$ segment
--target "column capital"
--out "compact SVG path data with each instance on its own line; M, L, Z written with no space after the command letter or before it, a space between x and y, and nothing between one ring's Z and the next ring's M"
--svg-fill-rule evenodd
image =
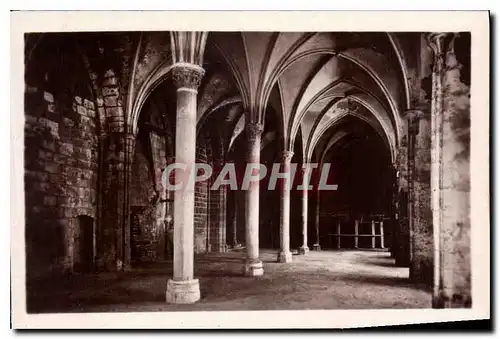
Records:
M290 151L283 151L281 154L281 160L284 162L290 162L294 154L294 152Z
M131 141L135 141L137 137L137 135L135 133L131 132L125 132L124 135L124 139Z
M246 124L245 127L246 132L251 139L258 137L263 131L263 125L259 123L250 122Z
M408 122L408 131L414 135L418 135L419 133L419 121L422 119L429 120L430 118L430 114L431 113L426 110L418 109L410 109L405 112L404 115Z
M311 173L311 172L313 169L313 167L311 163L303 163L301 168L302 168L303 173Z
M174 85L177 89L186 88L192 90L197 90L200 84L205 72L203 68L199 66L194 64L184 63L178 63L173 66L172 71L172 77Z
M432 33L427 33L425 34L425 38L428 44L431 48L437 57L438 56L442 56L446 51L445 40L453 35L455 33L445 32L430 32Z
M423 110L419 109L408 109L410 110L406 110L404 113L405 118L407 119L409 124L415 123L416 122L423 118L424 118L425 114Z

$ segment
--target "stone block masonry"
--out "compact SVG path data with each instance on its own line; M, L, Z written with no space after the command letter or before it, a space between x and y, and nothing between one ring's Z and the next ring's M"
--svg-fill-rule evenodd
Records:
M95 219L96 215L98 152L95 106L90 99L74 96L72 102L63 102L45 89L27 85L25 96L25 164L26 222L27 254L28 271L34 275L46 274L45 270L59 272L72 271L79 260L80 255L76 249L75 243L79 238L79 227L78 216L86 216Z

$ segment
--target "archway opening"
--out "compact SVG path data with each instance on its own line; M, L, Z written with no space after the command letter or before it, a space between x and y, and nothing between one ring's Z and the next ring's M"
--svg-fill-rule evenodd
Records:
M92 217L85 215L79 215L76 219L77 227L75 228L74 251L74 272L89 273L94 271L95 251L96 242L95 241L95 227L94 220Z
M337 189L320 191L320 221L319 228L321 248L345 249L362 248L387 248L392 220L391 211L393 174L389 150L379 134L369 124L353 117L347 117L342 124L342 129L349 132L344 137L333 144L330 148L325 150L323 163L330 163L330 168L327 183L337 185Z

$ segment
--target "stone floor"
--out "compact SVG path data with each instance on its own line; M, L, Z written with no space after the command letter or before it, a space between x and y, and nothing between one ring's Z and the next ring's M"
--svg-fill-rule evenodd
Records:
M157 263L120 273L102 273L98 275L74 276L42 281L33 281L28 284L28 313L47 312L157 311L220 310L268 310L344 309L395 308L431 308L431 292L429 288L412 284L408 281L408 268L396 268L387 251L331 251L311 252L304 256L295 255L291 264L279 264L275 262L276 252L262 249L261 258L264 262L265 276L252 278L241 276L243 253L233 252L204 255L195 259L195 276L200 279L201 301L192 305L170 305L165 303L165 289L168 278L171 274L171 263Z

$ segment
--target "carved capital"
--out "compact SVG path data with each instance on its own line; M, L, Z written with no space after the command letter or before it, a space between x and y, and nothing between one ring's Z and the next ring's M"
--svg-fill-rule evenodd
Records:
M281 158L282 162L287 163L289 163L291 160L294 154L294 152L290 151L283 151L281 155Z
M179 64L174 66L172 70L172 77L174 85L177 89L183 88L187 88L193 90L197 90L205 73L204 69L199 66L190 64Z
M427 42L433 51L436 57L442 57L446 52L448 48L449 43L452 39L455 33L441 32L434 32L432 33L427 33L425 36Z
M303 163L302 166L302 170L304 174L308 175L312 173L313 169L314 169L313 164L309 163Z
M424 118L424 113L422 110L416 109L410 109L412 110L407 110L404 114L406 119L407 119L409 124L417 122L421 119Z
M245 125L246 132L248 136L250 139L254 139L258 137L263 131L263 125L259 123L252 123L250 122Z

